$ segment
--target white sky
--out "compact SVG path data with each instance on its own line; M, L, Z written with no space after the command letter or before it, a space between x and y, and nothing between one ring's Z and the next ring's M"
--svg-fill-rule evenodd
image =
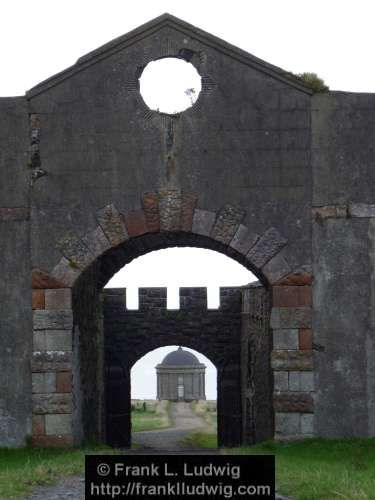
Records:
M271 63L295 72L312 71L318 73L333 89L375 92L375 71L373 62L375 2L368 0L281 0L233 0L229 2L197 1L179 2L175 0L139 0L132 2L117 0L66 0L62 1L38 0L3 0L0 7L1 25L0 33L1 63L0 96L20 95L44 79L73 64L79 57L116 37L165 12L175 15Z
M22 95L36 84L75 63L78 58L88 52L165 12L175 15L271 63L293 72L316 72L334 90L375 92L375 67L373 63L375 2L368 0L281 0L236 0L218 2L197 0L182 2L174 0L138 0L134 2L115 0L65 0L60 2L48 0L4 0L0 8L0 49L1 59L0 97ZM242 274L218 257L194 254L189 264L186 256L166 254L158 260L156 252L130 264L116 286L136 286L135 278L139 279L138 284L148 286L154 284L176 286L176 278L181 284L202 285L204 280L211 286L217 286L219 274L225 285L243 284L250 280L247 273ZM151 269L163 274L163 282L149 275ZM154 359L142 367L141 372L154 367ZM140 387L138 397L147 396L146 391ZM176 268L185 272L185 277L177 273ZM193 279L195 270L200 280ZM168 268L171 272L164 278Z

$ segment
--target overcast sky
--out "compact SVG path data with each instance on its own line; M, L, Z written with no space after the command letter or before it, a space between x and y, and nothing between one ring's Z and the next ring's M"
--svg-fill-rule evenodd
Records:
M312 1L298 0L233 0L226 2L191 0L184 2L165 0L138 0L134 2L115 0L66 0L62 1L40 0L10 0L2 2L0 12L1 20L0 39L1 61L0 96L22 95L38 83L71 65L84 54L165 12L175 15L273 64L294 72L316 72L334 90L375 92L375 74L373 56L375 31L374 26L375 2L364 0L316 0ZM175 289L174 304L177 285L209 285L211 290L220 285L241 285L254 278L245 270L225 257L196 251L189 255L181 249L162 254L155 252L137 260L111 282L108 286L127 286L133 289L137 286L168 285ZM142 374L153 373L153 368L165 353L164 349L137 364L137 380L133 382L133 397L150 397L149 379ZM214 383L209 382L209 397L214 397ZM215 378L215 370L211 367L209 376Z

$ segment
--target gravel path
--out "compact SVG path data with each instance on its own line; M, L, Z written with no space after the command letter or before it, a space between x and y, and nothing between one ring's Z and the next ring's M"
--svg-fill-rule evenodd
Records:
M154 431L148 431L136 432L132 434L132 440L134 444L141 445L144 450L148 449L169 450L182 450L190 448L181 441L193 430L201 429L203 430L207 428L206 422L194 413L189 403L181 402L177 403L172 403L171 410L171 417L172 425L170 428Z

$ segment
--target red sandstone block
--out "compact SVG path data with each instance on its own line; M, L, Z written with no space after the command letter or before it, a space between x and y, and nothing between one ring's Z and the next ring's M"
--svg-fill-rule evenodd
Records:
M66 288L66 285L52 277L47 273L38 269L34 269L32 272L32 289L47 289Z
M45 307L45 294L44 290L36 289L38 290L32 290L32 308L33 310L38 309L44 309Z
M181 231L191 232L192 228L193 222L194 211L197 205L198 197L194 194L187 193L183 193L181 201Z
M58 372L56 375L56 392L59 393L70 393L72 390L72 372L70 371L68 372Z
M149 232L159 232L160 230L159 200L158 193L149 192L144 194L142 198L142 204L147 226Z
M124 216L125 222L129 237L134 237L139 236L148 232L147 221L144 213L142 209L138 210L132 211Z
M300 350L312 350L312 330L310 329L300 329L299 332L299 346Z
M34 415L32 418L32 432L33 436L38 436L45 435L45 416L43 415Z
M36 447L72 447L74 443L72 436L64 435L65 436L55 435L44 436L42 435L36 435L32 437L32 445Z
M304 272L298 272L296 273L291 273L286 276L279 281L277 285L293 285L291 286L300 285L311 285L312 283L312 275L308 273Z
M273 303L274 307L294 307L311 306L312 301L311 290L311 286L274 286L273 289Z

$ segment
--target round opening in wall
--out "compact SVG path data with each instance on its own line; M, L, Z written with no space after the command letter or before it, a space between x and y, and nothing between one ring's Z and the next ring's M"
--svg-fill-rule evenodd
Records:
M147 106L152 110L168 114L177 114L193 106L197 99L201 90L201 77L193 65L185 60L173 57L167 57L150 62L143 71L139 80L140 84L140 93Z

